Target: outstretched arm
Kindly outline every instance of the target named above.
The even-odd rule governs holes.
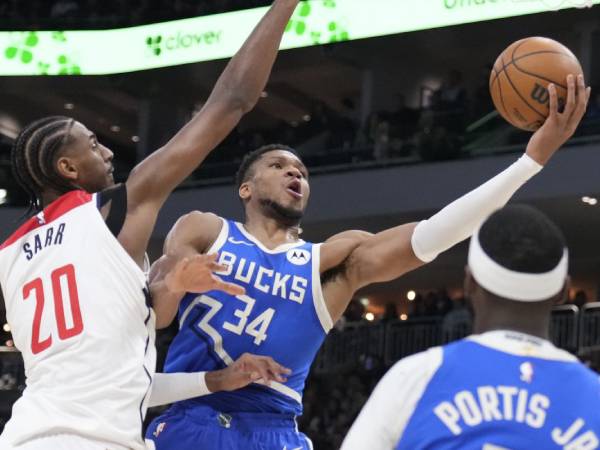
[[[370,283],[388,281],[433,260],[439,254],[472,235],[481,222],[495,210],[501,208],[524,183],[538,172],[551,157],[573,134],[584,114],[589,96],[589,89],[585,88],[583,78],[579,78],[576,85],[574,76],[569,76],[567,102],[563,113],[558,112],[556,89],[550,86],[550,115],[543,126],[531,137],[525,153],[517,162],[481,186],[455,201],[427,220],[416,224],[408,224],[386,230],[362,241],[351,253],[345,263],[344,283],[339,283],[338,292],[333,288],[330,296],[326,296],[330,311],[339,310],[339,303],[347,301],[348,296],[355,290]]]
[[[145,249],[159,209],[172,190],[196,169],[214,147],[220,143],[238,123],[242,116],[254,107],[266,83],[277,54],[278,48],[286,25],[299,0],[275,0],[271,8],[257,26],[238,52],[231,60],[218,80],[212,92],[201,111],[163,147],[155,152],[135,167],[127,181],[128,205],[128,216],[123,230],[119,236],[119,240],[138,263]]]

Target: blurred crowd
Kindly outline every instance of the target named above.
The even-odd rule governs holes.
[[[378,381],[384,373],[383,368],[372,371],[364,371],[322,376],[313,376],[309,379],[304,396],[304,413],[299,420],[299,427],[313,442],[314,448],[320,450],[336,450],[340,448],[343,439]]]
[[[212,177],[232,175],[244,153],[268,143],[279,142],[292,146],[297,149],[308,167],[344,165],[360,162],[406,162],[451,160],[470,156],[471,146],[496,130],[501,132],[501,145],[525,144],[530,134],[509,126],[498,116],[493,116],[494,108],[488,91],[489,67],[484,67],[475,88],[468,90],[460,71],[451,70],[437,89],[432,89],[421,98],[421,105],[414,107],[409,105],[404,95],[398,95],[395,107],[390,110],[373,112],[363,124],[359,119],[359,113],[352,99],[344,99],[341,107],[335,109],[322,102],[315,102],[310,111],[301,120],[290,123],[281,121],[277,126],[267,129],[236,130],[221,144],[219,152],[212,155],[209,163],[215,163],[206,173]],[[585,120],[577,131],[577,135],[600,134],[600,94],[596,94],[591,100]]]

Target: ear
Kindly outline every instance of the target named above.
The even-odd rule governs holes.
[[[238,194],[241,199],[245,202],[246,200],[250,199],[252,191],[251,189],[250,182],[248,181],[243,183],[242,183],[240,187],[239,186]]]
[[[77,180],[79,175],[78,170],[75,164],[73,159],[66,156],[62,156],[58,158],[56,165],[56,169],[59,176],[68,180],[73,181]]]

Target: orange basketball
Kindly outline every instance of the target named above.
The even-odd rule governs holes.
[[[496,108],[503,118],[516,127],[533,132],[543,124],[549,113],[549,94],[546,88],[550,82],[556,85],[559,105],[564,104],[567,93],[567,85],[566,78],[568,74],[578,75],[582,73],[581,65],[574,54],[566,47],[558,42],[548,38],[540,37],[530,37],[515,42],[503,51],[497,59],[493,67],[489,84],[491,95]]]

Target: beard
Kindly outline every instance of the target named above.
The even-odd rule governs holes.
[[[288,226],[297,226],[303,217],[304,211],[284,206],[274,200],[266,199],[261,199],[260,203],[267,215]]]

